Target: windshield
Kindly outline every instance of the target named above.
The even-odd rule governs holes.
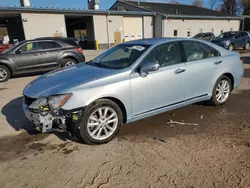
[[[3,54],[8,53],[12,51],[14,49],[19,45],[24,43],[24,41],[22,42],[20,42],[12,46],[6,50],[2,52]]]
[[[232,38],[237,34],[234,32],[230,32],[226,33],[222,33],[222,34],[217,37],[219,38],[225,39],[229,38]]]
[[[120,44],[112,48],[96,58],[89,63],[91,65],[97,66],[105,68],[116,69],[121,69],[126,68],[133,64],[150,46],[148,45],[125,44]]]

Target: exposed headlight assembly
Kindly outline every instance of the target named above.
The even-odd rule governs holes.
[[[51,110],[54,110],[63,106],[71,96],[73,94],[65,94],[63,95],[59,95],[48,97],[48,103]]]
[[[35,110],[39,110],[46,111],[55,110],[63,106],[71,96],[73,94],[64,94],[62,95],[58,95],[52,96],[45,98],[45,97],[37,99],[37,100],[32,103],[29,107],[30,108]]]

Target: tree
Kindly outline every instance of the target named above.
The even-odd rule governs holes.
[[[244,14],[248,14],[250,13],[249,8],[250,10],[250,0],[223,0],[223,3],[221,9],[222,12],[225,12],[229,14],[236,15],[241,15],[242,13]]]
[[[192,4],[192,5],[200,7],[203,7],[203,1],[201,0],[194,0]]]
[[[221,2],[221,0],[210,0],[209,2],[209,6],[211,10],[217,9],[217,4]]]
[[[170,4],[180,4],[178,1],[174,0],[170,0],[169,3]]]

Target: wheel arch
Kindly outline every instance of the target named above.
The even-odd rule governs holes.
[[[62,57],[60,61],[60,67],[62,67],[62,61],[65,59],[72,59],[78,63],[79,63],[78,59],[71,55],[67,55],[67,56]]]
[[[102,97],[100,98],[99,98],[95,100],[88,105],[90,105],[101,99],[106,99],[111,101],[117,104],[121,110],[123,115],[123,123],[126,123],[127,121],[127,113],[126,108],[122,101],[117,98],[113,97]]]
[[[231,90],[233,90],[234,86],[234,80],[235,82],[234,77],[231,73],[227,72],[228,73],[225,73],[221,76],[225,76],[229,78],[231,82],[232,86]]]

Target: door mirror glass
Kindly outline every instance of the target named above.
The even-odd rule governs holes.
[[[140,73],[146,73],[154,71],[156,71],[160,68],[160,64],[155,62],[147,62],[143,63],[140,69]]]

